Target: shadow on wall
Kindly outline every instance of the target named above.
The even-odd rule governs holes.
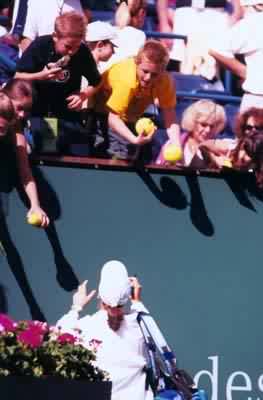
[[[6,291],[5,287],[1,284],[0,285],[0,313],[3,313],[7,314],[8,312],[8,303],[7,298]]]
[[[71,291],[77,288],[79,282],[70,264],[64,255],[54,222],[60,217],[61,211],[59,202],[56,194],[41,172],[36,168],[33,173],[37,183],[40,201],[43,208],[47,213],[52,221],[49,227],[45,231],[54,255],[54,262],[56,269],[56,275],[57,281],[61,288],[67,291]],[[7,262],[13,274],[29,308],[32,319],[43,321],[46,320],[45,316],[34,295],[25,272],[23,262],[18,250],[14,244],[10,235],[6,221],[5,210],[1,209],[0,216],[0,239],[2,255],[6,257]],[[22,201],[28,208],[28,201],[22,188],[17,185],[17,190]],[[0,294],[3,308],[6,303],[3,300],[6,295],[3,287],[0,287],[1,292]]]
[[[179,210],[189,210],[189,217],[194,227],[203,235],[207,237],[213,237],[215,233],[215,227],[209,216],[199,184],[199,179],[197,175],[187,175],[185,178],[188,189],[187,195],[180,187],[173,176],[163,175],[158,182],[154,180],[150,173],[143,169],[137,169],[136,171],[139,177],[150,191],[158,200],[162,204],[172,209]],[[57,232],[55,223],[61,216],[61,209],[58,197],[56,193],[45,177],[42,169],[35,167],[33,171],[38,187],[41,204],[49,216],[52,222],[45,232],[53,252],[57,281],[60,287],[66,291],[71,291],[77,288],[79,281],[74,271],[72,266],[68,261],[65,255]],[[35,298],[31,287],[28,281],[23,263],[18,250],[13,242],[8,229],[5,217],[5,212],[0,213],[0,241],[4,250],[2,251],[28,305],[32,318],[45,321],[45,317]],[[239,174],[233,171],[223,175],[225,181],[239,204],[253,212],[257,212],[255,206],[252,202],[253,198],[263,201],[263,193],[257,189],[255,180],[253,174]],[[21,199],[28,206],[24,193],[21,188],[17,188]],[[3,300],[6,295],[4,288],[0,287],[0,295]],[[3,308],[8,307],[4,300],[1,303]]]
[[[33,167],[33,173],[38,189],[41,207],[46,211],[51,221],[49,227],[45,231],[46,234],[54,255],[54,261],[56,269],[56,275],[57,281],[62,288],[67,291],[75,290],[79,286],[79,281],[74,272],[72,267],[65,257],[58,235],[55,225],[55,221],[59,219],[61,215],[61,207],[56,193],[45,177],[42,171],[38,167]],[[28,207],[28,202],[22,190],[20,188],[19,193],[20,197],[24,204]]]
[[[21,258],[10,236],[6,222],[5,216],[0,216],[0,240],[5,253],[5,255],[8,264],[17,282],[28,305],[32,318],[42,321],[46,320],[44,315],[35,298],[25,273],[24,266]]]
[[[202,196],[197,176],[186,177],[186,181],[188,185],[190,193],[190,201],[187,200],[187,196],[185,194],[176,182],[174,178],[173,179],[167,176],[162,176],[160,179],[160,188],[155,182],[149,173],[144,170],[140,170],[138,174],[148,188],[162,204],[168,207],[180,210],[186,209],[188,206],[190,209],[190,218],[194,227],[202,234],[209,237],[214,235],[214,228],[212,223],[208,216]]]
[[[188,200],[186,195],[176,182],[174,177],[164,176],[161,177],[159,187],[153,179],[149,172],[142,169],[137,171],[137,173],[147,187],[156,198],[165,206],[179,210],[183,210],[189,207],[189,216],[194,227],[202,234],[208,237],[213,237],[215,230],[213,223],[208,215],[201,191],[197,175],[189,175],[185,177],[189,190],[190,196],[190,200]],[[263,191],[260,191],[257,187],[254,173],[242,174],[231,170],[224,173],[224,179],[229,188],[240,205],[256,213],[256,209],[250,198],[255,198],[260,201],[263,201]]]
[[[260,201],[263,201],[263,191],[260,191],[257,186],[254,174],[249,174],[239,175],[229,172],[225,177],[225,181],[238,202],[242,206],[256,213],[256,209],[250,198],[255,198]]]

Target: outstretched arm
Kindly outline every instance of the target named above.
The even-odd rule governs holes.
[[[143,135],[135,136],[133,133],[122,120],[119,115],[115,113],[110,111],[109,114],[108,119],[109,127],[121,137],[125,139],[130,143],[136,145],[143,145],[150,142],[152,139],[154,133],[151,135],[146,135],[148,136]]]
[[[49,218],[45,212],[40,206],[36,184],[32,174],[29,162],[28,157],[26,146],[26,139],[22,133],[17,133],[15,138],[16,142],[16,153],[18,165],[19,173],[21,181],[30,203],[30,208],[28,214],[28,216],[33,213],[35,213],[41,216],[41,226],[46,228],[49,224]]]
[[[163,108],[162,110],[164,121],[165,126],[169,140],[181,148],[180,135],[180,130],[179,126],[176,121],[176,113],[174,108]]]
[[[213,50],[210,50],[209,53],[212,56],[224,67],[228,69],[243,80],[246,78],[246,65],[242,63],[234,57],[231,57],[225,56]]]

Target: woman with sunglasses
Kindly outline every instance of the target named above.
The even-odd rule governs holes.
[[[231,161],[234,168],[243,170],[246,169],[253,169],[255,173],[257,183],[259,188],[263,189],[263,109],[252,107],[240,115],[237,121],[236,130],[238,140],[236,148],[231,154]]]
[[[236,123],[236,140],[230,139],[225,139],[213,141],[208,141],[203,143],[202,150],[208,156],[215,167],[220,169],[225,166],[240,170],[254,170],[258,186],[263,189],[263,109],[253,107],[238,116]]]
[[[32,87],[30,83],[19,79],[11,79],[5,86],[0,93],[7,95],[11,102],[14,110],[14,121],[2,139],[0,145],[0,153],[9,153],[13,155],[13,157],[9,157],[10,161],[10,165],[5,165],[6,170],[10,169],[13,170],[16,165],[20,179],[28,198],[30,204],[30,208],[28,212],[27,217],[34,213],[38,215],[41,219],[41,227],[47,227],[49,223],[49,219],[46,213],[40,206],[36,184],[32,174],[28,158],[27,149],[27,143],[23,131],[26,119],[31,109],[32,103]]]

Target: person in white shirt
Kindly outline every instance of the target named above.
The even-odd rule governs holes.
[[[114,53],[108,61],[102,64],[103,71],[107,69],[112,65],[126,58],[136,56],[145,43],[146,39],[146,35],[142,29],[145,20],[147,8],[147,0],[128,0],[126,1],[121,1],[115,13],[115,20],[116,42],[117,46]]]
[[[244,15],[242,19],[236,23],[228,33],[222,37],[221,43],[211,49],[209,53],[219,62],[225,67],[229,68],[233,72],[239,76],[243,81],[242,87],[244,91],[241,104],[240,111],[243,112],[251,107],[256,107],[263,108],[263,78],[262,74],[263,62],[263,43],[262,36],[263,14],[263,0],[241,0],[241,4],[244,8]],[[244,55],[245,65],[239,62],[234,56],[238,54]]]
[[[187,36],[187,41],[180,39],[164,39],[170,48],[171,69],[175,69],[185,74],[191,74],[200,75],[212,82],[216,78],[219,80],[215,86],[213,85],[216,90],[222,90],[218,68],[214,60],[208,54],[208,50],[213,44],[216,39],[230,27],[234,22],[240,18],[240,7],[239,0],[176,0],[175,8],[172,11],[169,6],[170,0],[156,0],[156,6],[159,24],[159,30],[163,33],[170,33]]]
[[[112,400],[150,400],[153,398],[152,391],[146,387],[146,378],[145,367],[146,363],[145,352],[145,342],[137,320],[138,311],[147,311],[140,301],[140,294],[141,288],[136,278],[129,278],[126,268],[120,261],[113,260],[106,263],[102,268],[98,292],[101,303],[100,309],[95,314],[79,318],[79,313],[90,301],[95,296],[95,291],[86,292],[86,280],[80,285],[78,290],[73,297],[73,304],[70,311],[56,323],[64,331],[68,331],[74,329],[80,330],[83,340],[83,344],[88,347],[94,345],[96,346],[97,358],[96,362],[98,366],[109,373],[112,384]],[[134,288],[131,302],[131,287]]]

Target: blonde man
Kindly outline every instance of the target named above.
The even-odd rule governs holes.
[[[157,101],[159,106],[162,110],[165,124],[169,138],[180,146],[179,135],[179,128],[177,124],[175,114],[176,96],[173,83],[166,69],[169,58],[167,50],[159,41],[153,40],[148,40],[136,56],[115,64],[103,74],[103,82],[97,97],[96,109],[104,113],[108,113],[109,139],[109,144],[108,155],[127,160],[134,158],[138,152],[138,148],[150,143],[153,137],[151,134],[147,136],[143,135],[136,136],[135,131],[135,123],[143,114],[149,105]],[[147,149],[147,154],[142,154],[143,159],[148,161],[151,157],[151,150]]]

